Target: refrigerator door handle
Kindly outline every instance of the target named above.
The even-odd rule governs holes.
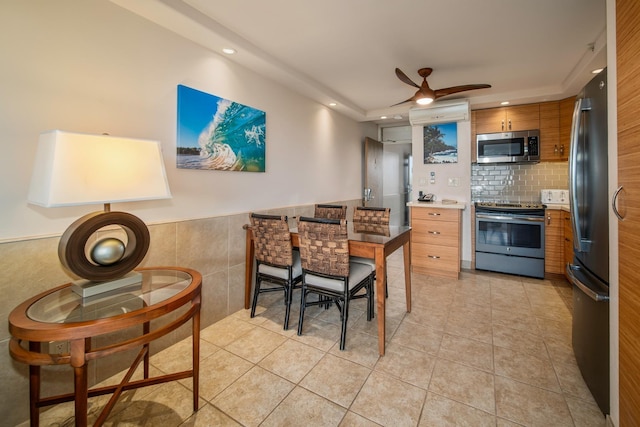
[[[575,104],[572,121],[570,154],[569,159],[569,188],[570,210],[572,227],[574,239],[574,249],[578,252],[588,252],[588,247],[590,242],[586,240],[582,233],[582,228],[578,219],[579,206],[578,195],[578,182],[577,178],[579,138],[580,129],[582,124],[581,120],[583,111],[587,111],[591,109],[590,100],[578,97]]]
[[[581,269],[576,265],[568,263],[566,268],[567,274],[571,282],[578,287],[581,291],[592,299],[597,302],[609,302],[609,295],[607,294],[600,293],[592,289],[577,278],[573,272]]]

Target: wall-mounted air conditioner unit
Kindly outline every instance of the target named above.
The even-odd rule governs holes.
[[[451,122],[466,121],[470,119],[470,106],[468,100],[455,100],[449,101],[436,102],[431,106],[424,108],[412,108],[409,112],[409,120],[412,125],[426,125]]]

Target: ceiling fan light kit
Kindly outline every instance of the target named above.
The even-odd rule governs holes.
[[[423,78],[421,85],[419,85],[414,82],[403,72],[397,67],[395,71],[397,77],[403,82],[419,89],[411,98],[393,105],[399,105],[408,102],[414,102],[420,105],[427,105],[439,98],[461,92],[479,89],[490,88],[492,85],[484,84],[473,84],[456,86],[440,89],[433,90],[429,86],[426,79],[432,72],[432,68],[422,68],[418,70],[418,74]]]

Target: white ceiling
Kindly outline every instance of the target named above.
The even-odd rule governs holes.
[[[428,81],[432,89],[468,84],[487,83],[493,88],[459,93],[441,99],[468,98],[474,109],[492,107],[505,100],[515,104],[555,100],[574,95],[591,77],[590,70],[606,66],[606,27],[605,0],[236,0],[111,0],[119,5],[218,53],[225,47],[234,47],[238,52],[227,59],[243,65],[325,105],[336,101],[335,109],[357,120],[390,124],[394,119],[380,120],[381,115],[401,115],[405,120],[411,103],[389,107],[412,96],[416,90],[397,79],[393,70],[398,67],[417,83],[422,82],[416,71],[425,66],[434,70]]]

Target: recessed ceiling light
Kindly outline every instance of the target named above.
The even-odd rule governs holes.
[[[597,74],[603,71],[603,68],[597,68],[599,69],[594,69],[592,72],[593,74]]]
[[[334,102],[330,102],[328,105],[332,107],[334,107],[338,104]]]
[[[231,54],[235,54],[237,51],[235,49],[231,48],[224,48],[222,49],[223,53],[231,55]]]
[[[383,115],[383,116],[380,117],[380,119],[387,119],[388,117]]]
[[[502,103],[501,101],[501,105],[507,105],[511,102],[507,101],[503,101]]]

